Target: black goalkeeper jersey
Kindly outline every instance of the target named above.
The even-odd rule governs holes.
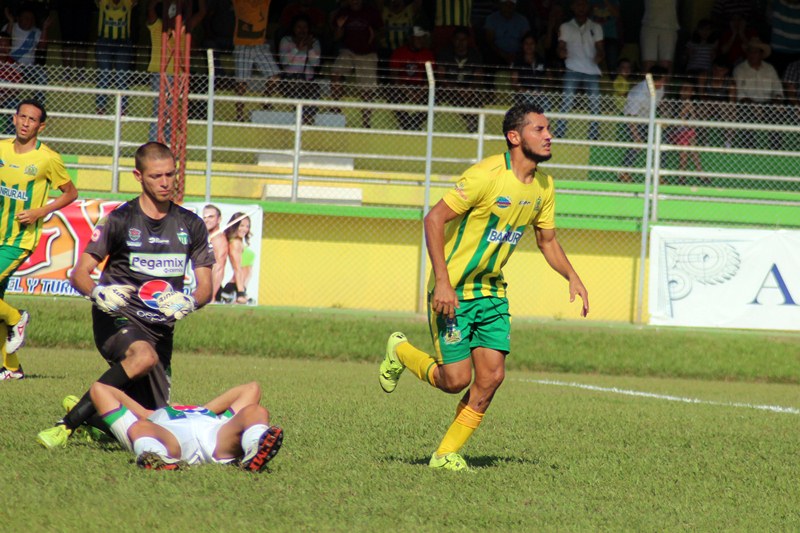
[[[197,215],[186,209],[171,203],[169,213],[160,220],[151,219],[140,209],[138,197],[121,205],[99,221],[94,230],[91,240],[84,251],[100,261],[108,257],[100,279],[102,285],[120,284],[133,286],[137,289],[127,306],[118,311],[124,316],[145,326],[160,325],[170,327],[174,324],[174,319],[168,319],[158,309],[156,300],[161,293],[167,291],[183,291],[185,274],[190,262],[193,269],[200,267],[211,267],[216,262],[204,222]]]

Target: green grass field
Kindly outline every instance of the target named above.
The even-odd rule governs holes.
[[[6,497],[0,516],[2,531],[266,531],[276,529],[311,531],[538,531],[661,531],[680,530],[791,531],[800,529],[800,468],[797,458],[797,430],[800,413],[800,335],[793,333],[718,332],[614,326],[588,322],[516,322],[508,375],[484,422],[463,451],[474,473],[430,472],[426,462],[452,418],[457,398],[441,393],[405,374],[395,394],[382,394],[377,383],[377,366],[388,333],[403,329],[422,347],[428,346],[424,320],[414,316],[210,307],[179,323],[174,362],[173,401],[199,402],[230,386],[254,379],[263,385],[265,403],[287,438],[269,473],[255,476],[227,467],[199,466],[180,473],[141,471],[132,464],[133,457],[112,444],[72,442],[67,449],[48,452],[34,443],[35,434],[59,417],[61,397],[82,392],[106,366],[91,344],[88,303],[82,300],[10,297],[11,304],[26,306],[33,313],[29,344],[20,352],[28,380],[0,383],[0,483]]]

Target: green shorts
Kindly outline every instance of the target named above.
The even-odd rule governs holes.
[[[433,312],[429,294],[428,307],[429,326],[438,361],[444,364],[453,363],[469,358],[474,348],[483,347],[499,351],[507,354],[510,349],[510,316],[507,298],[486,297],[470,300],[460,301],[454,321]]]
[[[5,245],[0,247],[0,298],[3,298],[9,282],[9,280],[19,267],[30,255],[31,251],[17,247]]]

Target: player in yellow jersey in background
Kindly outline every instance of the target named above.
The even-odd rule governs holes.
[[[0,370],[0,381],[22,379],[24,374],[16,352],[24,343],[29,316],[26,311],[16,309],[4,301],[5,292],[10,278],[36,247],[42,232],[43,219],[51,213],[69,204],[77,198],[78,192],[67,173],[60,155],[39,141],[38,136],[45,128],[46,112],[44,107],[38,100],[23,100],[17,107],[13,120],[16,131],[16,138],[0,141],[0,239],[0,318],[8,327],[7,339],[2,348],[3,356],[3,366]],[[62,194],[47,204],[50,188],[59,188]]]
[[[524,103],[513,107],[504,115],[503,130],[509,151],[485,159],[467,170],[458,181],[430,211],[424,219],[427,248],[432,265],[429,287],[429,324],[435,349],[434,358],[411,345],[402,333],[393,333],[388,340],[385,358],[380,367],[379,383],[386,393],[393,392],[403,371],[407,368],[420,379],[447,393],[458,393],[469,387],[458,405],[455,419],[428,463],[431,468],[465,470],[469,466],[458,453],[480,423],[505,375],[505,358],[510,350],[510,315],[502,269],[516,247],[527,226],[533,226],[538,247],[551,267],[568,281],[570,302],[578,295],[582,300],[581,316],[586,316],[589,310],[588,293],[556,238],[554,218],[554,187],[552,178],[537,167],[551,157],[551,134],[548,120],[537,105]]]

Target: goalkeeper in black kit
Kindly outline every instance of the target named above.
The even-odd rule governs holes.
[[[216,262],[203,219],[170,201],[175,190],[176,168],[175,158],[168,147],[160,143],[150,142],[139,147],[135,155],[135,177],[142,187],[141,195],[120,206],[98,223],[70,278],[73,287],[92,301],[93,332],[96,346],[111,367],[96,381],[122,390],[146,408],[154,410],[168,405],[170,397],[171,365],[174,323],[210,301],[212,289],[212,267]],[[84,424],[97,428],[106,428],[86,392],[81,399],[69,395],[61,404],[68,413],[52,427],[40,432],[36,440],[48,449],[66,446],[70,436],[77,432],[90,437],[93,433]],[[184,293],[184,275],[191,262],[197,287],[191,295]],[[98,284],[92,278],[93,271],[106,258],[106,263]]]

